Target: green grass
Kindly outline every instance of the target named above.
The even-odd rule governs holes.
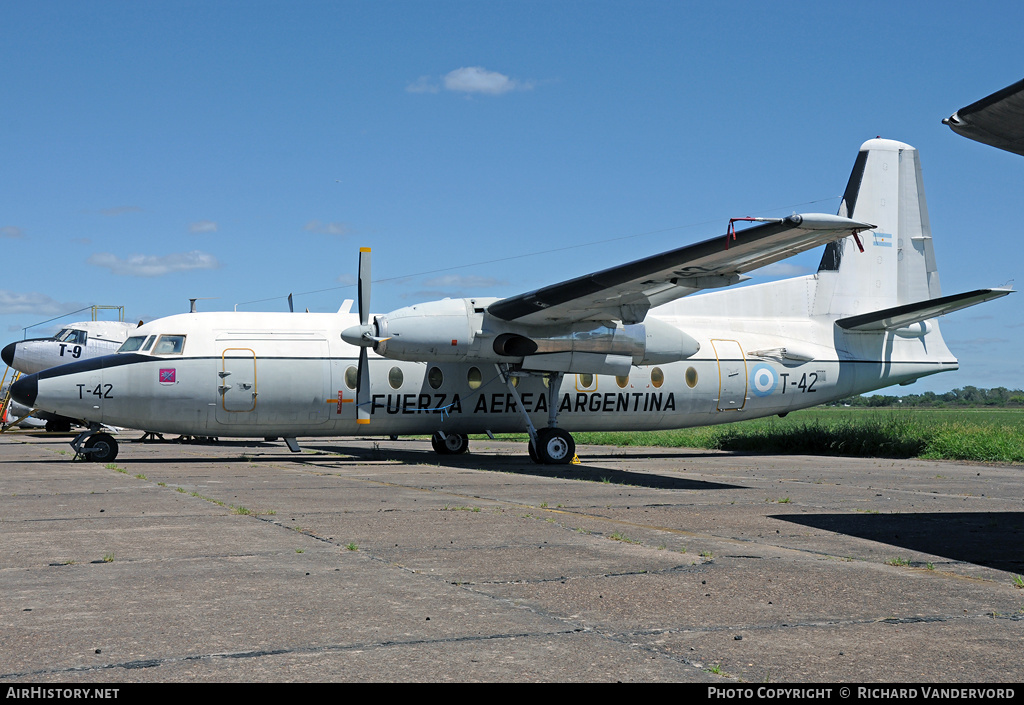
[[[578,444],[634,446],[682,447],[753,452],[873,457],[941,459],[1012,463],[1024,463],[1024,409],[870,409],[835,407],[817,407],[790,413],[785,418],[771,417],[721,425],[677,430],[634,432],[583,432],[573,434]]]

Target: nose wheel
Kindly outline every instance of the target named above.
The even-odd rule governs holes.
[[[431,443],[434,451],[441,455],[452,455],[461,454],[467,452],[469,447],[469,437],[463,434],[449,433],[443,435],[439,432],[435,432],[431,438]]]

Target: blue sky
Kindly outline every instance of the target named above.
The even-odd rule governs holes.
[[[0,241],[7,265],[0,280],[0,344],[22,338],[22,328],[90,304],[125,305],[128,319],[150,319],[187,310],[189,297],[201,297],[201,310],[286,310],[289,291],[298,310],[331,311],[353,297],[358,246],[373,247],[374,312],[445,296],[507,296],[723,233],[729,217],[836,210],[858,148],[878,134],[919,148],[944,294],[1024,280],[1024,251],[1015,214],[1024,184],[1024,159],[959,137],[939,122],[944,116],[1024,76],[1019,30],[1024,24],[1022,3],[931,3],[461,2],[0,2]],[[1016,360],[1024,338],[1024,318],[1016,295],[943,318],[944,337],[961,362],[961,371],[924,380],[906,391],[1024,385]],[[821,255],[817,251],[789,261],[777,274],[810,273]]]

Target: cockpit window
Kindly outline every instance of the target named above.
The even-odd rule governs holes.
[[[152,345],[156,338],[156,335],[152,335],[147,338],[145,343],[140,350],[147,351]]]
[[[138,351],[146,340],[146,336],[134,336],[128,338],[117,351],[117,353]]]
[[[152,351],[155,354],[182,354],[185,339],[185,335],[162,335],[157,342]]]
[[[59,341],[71,344],[86,344],[88,335],[86,331],[82,330],[69,329],[61,330],[55,338]]]

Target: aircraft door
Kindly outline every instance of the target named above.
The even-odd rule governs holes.
[[[257,396],[256,363],[254,350],[247,348],[225,348],[222,353],[220,369],[218,373],[218,388],[220,399],[217,409],[217,420],[224,423],[241,422],[246,420],[249,412],[255,411]]]
[[[729,340],[711,340],[718,362],[720,381],[719,397],[717,401],[717,409],[721,411],[742,409],[745,404],[747,377],[747,370],[743,352],[741,347],[737,341]]]

